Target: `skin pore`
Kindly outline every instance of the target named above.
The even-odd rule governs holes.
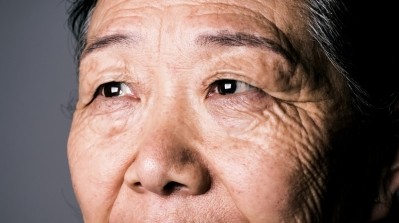
[[[328,171],[326,155],[335,133],[345,127],[340,120],[349,118],[351,114],[347,101],[347,90],[341,77],[319,50],[307,31],[307,14],[302,1],[254,1],[244,0],[193,1],[103,0],[98,2],[91,19],[85,48],[80,65],[79,84],[79,99],[73,120],[68,145],[68,155],[74,189],[86,223],[87,222],[309,222],[319,217]]]

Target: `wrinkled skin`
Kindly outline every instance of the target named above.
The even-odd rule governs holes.
[[[68,155],[74,189],[85,220],[90,223],[114,222],[310,222],[320,215],[328,168],[326,158],[332,138],[336,132],[345,127],[340,120],[350,118],[351,112],[347,105],[347,89],[339,74],[320,52],[307,31],[306,14],[302,1],[259,1],[239,0],[203,1],[140,1],[102,0],[97,4],[88,31],[88,43],[80,64],[79,99],[73,120],[68,145]],[[235,42],[226,38],[236,35],[262,37],[270,44],[262,45],[250,41]],[[238,89],[222,94],[232,84],[236,84]],[[109,94],[115,88],[117,93]]]

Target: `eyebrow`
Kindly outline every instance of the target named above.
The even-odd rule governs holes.
[[[91,43],[88,44],[83,51],[81,57],[82,59],[87,56],[87,55],[99,50],[102,49],[112,46],[119,45],[123,45],[128,46],[138,42],[139,37],[135,35],[117,34],[114,34],[105,36],[96,39]]]
[[[285,49],[280,45],[274,41],[270,39],[263,37],[241,32],[234,33],[230,33],[223,31],[216,34],[203,34],[196,38],[196,43],[202,46],[212,45],[232,47],[245,46],[250,47],[263,48],[269,50],[271,50],[276,53],[282,56],[290,62],[295,63],[296,59],[296,55]]]

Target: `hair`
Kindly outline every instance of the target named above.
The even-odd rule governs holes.
[[[350,196],[354,199],[366,199],[365,204],[361,204],[357,211],[360,216],[370,209],[377,193],[375,182],[379,182],[383,169],[392,162],[393,153],[398,146],[397,132],[399,120],[394,111],[398,111],[398,98],[399,93],[398,86],[394,80],[395,76],[392,72],[394,67],[393,56],[389,57],[392,45],[397,43],[398,37],[393,35],[393,31],[381,29],[380,24],[394,24],[395,7],[386,3],[368,5],[362,2],[362,7],[358,7],[360,3],[353,0],[305,0],[307,9],[309,13],[309,22],[308,31],[331,63],[344,77],[351,92],[353,105],[355,111],[359,117],[360,127],[353,132],[353,137],[364,141],[364,145],[348,145],[344,147],[352,152],[345,151],[345,157],[337,156],[337,165],[335,173],[330,178],[332,179],[329,187],[335,190],[326,200],[325,209],[330,209],[323,217],[322,222],[356,222],[356,220],[337,220],[342,216],[346,215],[344,209],[354,212],[350,202],[338,210],[332,206],[344,203],[345,196]],[[78,64],[83,50],[86,46],[88,28],[97,0],[70,0],[69,16],[68,23],[77,43],[76,50],[76,61]],[[350,190],[340,196],[339,186],[334,183],[336,179],[351,182],[358,180]],[[381,11],[385,14],[372,14],[377,11]],[[347,171],[348,164],[354,171]],[[362,164],[368,164],[369,168],[363,168]],[[357,194],[353,194],[353,190],[358,190]],[[362,183],[371,184],[365,187]],[[357,147],[355,149],[347,147]]]
[[[87,35],[88,29],[92,14],[97,3],[97,0],[69,0],[70,6],[68,12],[69,15],[68,20],[68,24],[71,31],[74,37],[76,42],[75,56],[75,60],[79,65],[81,55],[87,43]]]

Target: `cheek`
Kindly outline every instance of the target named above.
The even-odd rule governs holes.
[[[310,207],[322,198],[317,196],[323,187],[324,182],[319,182],[323,177],[324,164],[323,157],[326,149],[325,138],[327,133],[318,131],[321,126],[316,126],[312,118],[304,112],[288,106],[284,108],[275,104],[258,116],[252,116],[252,127],[248,129],[241,128],[241,130],[230,131],[228,136],[221,137],[225,143],[218,142],[214,144],[225,145],[212,155],[218,159],[213,162],[214,167],[229,191],[239,209],[250,219],[254,221],[271,222],[285,221],[292,218],[305,219],[310,212],[317,212],[318,206]],[[308,200],[311,204],[307,205]]]
[[[105,219],[116,197],[123,180],[124,173],[128,164],[133,157],[134,153],[126,142],[126,130],[129,119],[116,115],[84,117],[84,114],[77,114],[74,118],[72,125],[68,143],[68,158],[70,167],[73,186],[78,200],[85,218],[89,222],[100,222]]]
[[[225,158],[234,160],[234,162],[226,160],[219,160],[219,163],[215,165],[220,170],[220,175],[230,195],[241,212],[252,222],[280,222],[285,219],[284,212],[289,209],[290,205],[289,201],[292,182],[293,169],[286,165],[282,165],[281,160],[260,151],[256,154],[248,155],[244,157],[232,155]],[[264,148],[250,148],[248,145],[243,148],[259,150]]]

